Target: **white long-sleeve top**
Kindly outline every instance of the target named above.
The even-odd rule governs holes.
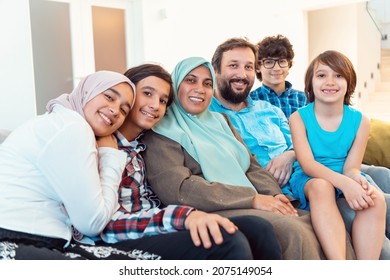
[[[85,235],[94,236],[100,233],[118,208],[118,196],[117,192],[126,163],[126,153],[112,148],[97,148],[94,133],[86,121],[76,112],[57,105],[51,114],[44,114],[15,129],[0,146],[0,227],[7,229],[45,236],[70,240],[72,234],[71,225]]]

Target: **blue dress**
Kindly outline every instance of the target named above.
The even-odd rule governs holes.
[[[323,130],[318,123],[314,111],[314,103],[310,103],[310,104],[297,110],[300,115],[306,128],[307,137],[315,160],[336,172],[341,173],[343,172],[343,167],[347,156],[355,138],[361,122],[362,117],[362,113],[344,104],[344,111],[342,120],[338,129],[333,132]],[[293,196],[299,200],[301,204],[299,208],[309,210],[309,203],[306,199],[304,192],[305,183],[312,178],[306,175],[297,161],[293,165],[294,171],[290,179],[290,182]],[[337,196],[341,195],[341,191],[337,189]]]

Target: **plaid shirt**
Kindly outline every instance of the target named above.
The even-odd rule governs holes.
[[[161,203],[146,181],[145,166],[143,159],[139,152],[145,151],[145,145],[138,142],[138,138],[130,143],[117,131],[118,145],[120,149],[126,151],[128,158],[127,164],[122,176],[122,180],[118,191],[119,209],[114,213],[112,218],[103,231],[100,236],[106,243],[115,243],[122,240],[133,239],[160,234],[185,230],[184,221],[187,215],[194,209],[186,206],[170,205],[164,208],[159,208]]]
[[[274,105],[280,108],[284,113],[287,119],[289,119],[290,115],[296,111],[297,109],[307,105],[307,99],[303,91],[299,91],[292,88],[292,84],[285,80],[285,91],[280,94],[276,94],[273,90],[264,84],[255,90],[249,93],[253,100],[263,100],[269,102]]]

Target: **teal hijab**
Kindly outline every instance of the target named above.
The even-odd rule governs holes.
[[[203,112],[197,115],[192,115],[186,112],[181,105],[178,96],[179,87],[184,78],[194,69],[201,65],[207,67],[210,71],[212,78],[214,92],[216,83],[214,70],[211,64],[203,58],[199,57],[190,57],[178,63],[174,69],[172,75],[173,84],[175,95],[175,100],[171,106],[167,109],[167,115],[152,129],[157,133],[165,136],[179,143],[200,165],[205,178],[210,182],[218,182],[235,186],[244,186],[254,188],[245,174],[249,167],[250,163],[249,153],[245,146],[238,141],[233,134],[225,119],[220,113],[212,112],[207,109]]]

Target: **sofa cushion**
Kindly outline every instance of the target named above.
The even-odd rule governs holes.
[[[381,120],[371,119],[371,125],[369,137],[363,161],[365,164],[382,166],[390,168],[390,122],[383,121]]]

